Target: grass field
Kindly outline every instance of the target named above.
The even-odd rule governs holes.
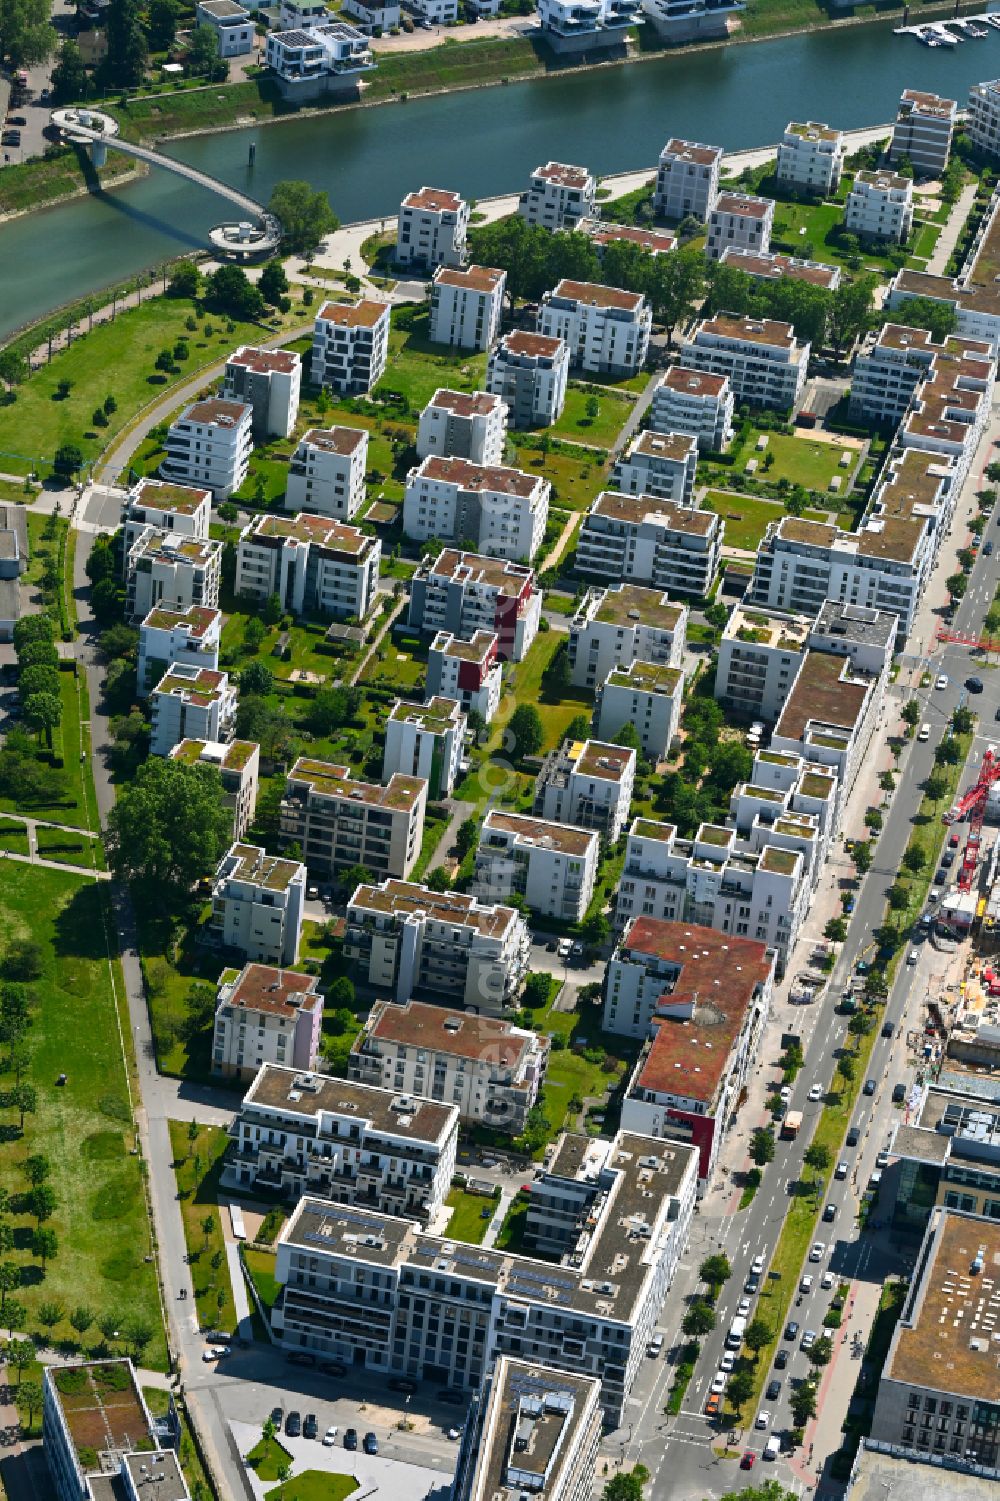
[[[56,151],[47,151],[44,157],[30,159],[22,163],[8,163],[0,175],[0,214],[5,215],[33,209],[83,189],[95,173],[88,159],[85,172],[78,152],[71,147]],[[134,170],[135,164],[122,156],[113,154],[105,166],[97,172],[102,186],[107,186]]]
[[[39,824],[36,828],[36,841],[39,856],[67,864],[76,865],[89,870],[105,870],[106,866],[101,840],[69,829],[48,827]]]
[[[226,1131],[217,1127],[201,1127],[193,1141],[189,1139],[187,1123],[169,1121],[169,1129],[186,1242],[200,1326],[232,1332],[237,1326],[221,1225],[221,1211],[217,1202],[223,1155],[228,1144]],[[207,1234],[203,1226],[210,1216],[213,1223]]]
[[[265,1492],[265,1501],[344,1501],[357,1490],[360,1482],[350,1475],[309,1470],[294,1474],[289,1480]]]
[[[1,818],[0,823],[0,849],[6,852],[21,855],[27,855],[29,851],[26,825],[16,820]]]
[[[546,702],[544,697],[543,678],[553,658],[564,639],[560,633],[552,632],[538,634],[524,659],[514,669],[506,685],[499,713],[494,723],[491,745],[501,746],[503,727],[519,704],[530,703],[537,707],[543,726],[544,736],[543,751],[554,748],[560,743],[571,720],[581,713],[589,716],[593,710],[593,697],[584,690],[572,688],[556,702]]]
[[[251,1248],[244,1248],[243,1259],[254,1286],[268,1314],[277,1299],[280,1287],[274,1276],[275,1264],[275,1254]]]
[[[611,446],[628,417],[633,405],[630,395],[608,390],[596,390],[573,382],[568,387],[564,409],[559,421],[552,426],[553,434],[568,437],[582,443],[606,449]],[[587,413],[587,404],[592,399],[598,402],[598,412],[592,419]]]
[[[827,263],[846,265],[848,254],[841,242],[845,207],[840,203],[799,203],[777,202],[771,248],[787,250],[791,253]],[[893,269],[891,260],[885,255],[865,248],[862,253],[865,268],[888,272]]]
[[[445,1202],[453,1211],[448,1223],[446,1232],[448,1237],[469,1244],[481,1244],[496,1208],[498,1194],[491,1198],[467,1192],[458,1186],[450,1190]]]
[[[372,393],[375,399],[393,391],[405,397],[412,412],[416,414],[424,407],[440,386],[468,392],[483,389],[487,356],[430,342],[427,336],[428,314],[422,310],[414,315],[409,329],[393,326],[390,333],[390,346],[386,373]]]
[[[515,465],[527,471],[541,474],[552,484],[551,505],[582,512],[588,509],[600,491],[608,487],[609,461],[595,453],[587,453],[568,443],[550,443],[547,452],[535,447],[531,439],[518,442],[518,435],[513,435],[515,451]]]
[[[139,1159],[130,1155],[134,1137],[116,994],[108,961],[103,885],[42,867],[6,862],[0,874],[0,949],[29,936],[37,945],[41,968],[32,1023],[26,1035],[32,1057],[27,1078],[37,1089],[37,1110],[25,1117],[23,1135],[16,1132],[17,1115],[7,1110],[0,1148],[0,1181],[12,1191],[16,1207],[10,1218],[16,1242],[10,1259],[24,1269],[25,1282],[15,1296],[27,1307],[29,1328],[35,1328],[40,1301],[59,1300],[68,1311],[85,1303],[99,1316],[120,1312],[124,1322],[141,1319],[154,1332],[142,1362],[163,1369],[166,1354],[154,1265],[143,1260],[152,1250]],[[18,1199],[27,1186],[22,1169],[25,1158],[35,1152],[47,1155],[58,1206],[49,1223],[58,1236],[58,1254],[49,1262],[43,1279],[27,1243],[34,1222]],[[67,1322],[59,1322],[52,1333],[56,1340],[75,1338]],[[2,1074],[0,1091],[7,1092],[15,1083],[11,1074]],[[65,1070],[68,1082],[60,1089],[54,1082]]]
[[[779,520],[786,513],[781,503],[730,491],[709,490],[701,500],[701,507],[725,518],[725,546],[756,552],[769,522]],[[808,509],[803,514],[806,520],[827,521],[827,514]]]
[[[758,475],[772,484],[784,478],[792,484],[800,484],[809,490],[826,491],[833,476],[841,475],[841,495],[846,491],[857,461],[857,450],[836,443],[819,441],[799,436],[790,437],[784,434],[769,432],[767,448],[759,453],[754,448],[758,433],[754,432],[743,449],[740,458],[742,464],[753,457],[758,459]],[[842,468],[839,461],[845,451],[851,456],[851,466]],[[765,470],[764,463],[768,454],[773,454],[774,461],[770,468]]]
[[[254,1470],[260,1480],[265,1481],[277,1480],[280,1468],[291,1463],[291,1454],[274,1438],[266,1439],[262,1438],[246,1457],[248,1463]]]

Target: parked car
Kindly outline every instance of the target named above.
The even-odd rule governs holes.
[[[888,1152],[883,1150],[878,1153],[876,1157],[876,1167],[879,1169],[883,1169],[887,1167],[889,1162],[889,1157]]]
[[[725,1391],[727,1380],[726,1374],[720,1371],[712,1380],[711,1389],[712,1392],[721,1394]]]
[[[751,1274],[758,1276],[762,1275],[764,1271],[764,1257],[758,1254],[754,1259],[751,1265]]]
[[[315,1413],[308,1413],[305,1418],[303,1424],[303,1437],[307,1439],[316,1439],[319,1433],[318,1426],[318,1421]]]
[[[436,1394],[437,1400],[448,1405],[465,1405],[468,1400],[464,1393],[451,1388],[439,1390]]]
[[[364,1434],[363,1444],[364,1452],[368,1455],[378,1455],[378,1443],[377,1438],[374,1432],[369,1431]]]
[[[779,1348],[775,1356],[774,1365],[776,1369],[784,1369],[787,1367],[789,1356],[788,1350],[784,1348]]]
[[[777,1400],[780,1395],[782,1383],[779,1379],[772,1379],[768,1384],[766,1391],[766,1396],[768,1400]]]
[[[322,1442],[323,1446],[332,1447],[339,1432],[338,1425],[331,1425],[326,1430],[323,1436]]]
[[[815,1344],[817,1336],[815,1330],[807,1329],[803,1334],[801,1344],[801,1349],[806,1352]]]
[[[318,1369],[325,1374],[335,1377],[344,1377],[347,1373],[347,1368],[342,1362],[327,1360],[321,1360],[318,1365]]]
[[[295,1437],[301,1435],[302,1425],[301,1416],[298,1410],[291,1410],[287,1415],[285,1421],[285,1433],[289,1436]]]
[[[392,1391],[410,1395],[416,1393],[417,1389],[417,1383],[412,1380],[404,1378],[391,1378],[387,1383],[388,1388]]]
[[[358,1437],[357,1430],[353,1428],[347,1428],[344,1434],[344,1449],[352,1451],[357,1450],[358,1446]]]
[[[727,1373],[734,1372],[736,1356],[734,1351],[730,1350],[725,1350],[720,1359],[720,1370]]]
[[[287,1358],[290,1363],[302,1366],[307,1366],[311,1367],[316,1365],[316,1356],[310,1352],[304,1351],[294,1351],[289,1354]]]
[[[892,1094],[892,1099],[893,1103],[901,1103],[905,1100],[906,1094],[906,1088],[904,1083],[898,1083],[893,1087]]]
[[[751,1309],[750,1298],[744,1297],[739,1300],[737,1308],[737,1315],[741,1317],[748,1317]]]
[[[271,1409],[270,1420],[274,1425],[276,1430],[280,1431],[283,1425],[283,1409],[279,1404]]]

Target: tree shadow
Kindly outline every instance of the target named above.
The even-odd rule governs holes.
[[[107,919],[105,904],[106,894],[101,884],[97,882],[80,886],[57,914],[53,926],[53,947],[58,956],[99,960],[108,956],[108,942],[105,924]]]

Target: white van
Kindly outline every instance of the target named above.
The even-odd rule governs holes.
[[[746,1317],[738,1316],[733,1319],[726,1337],[726,1347],[732,1349],[739,1349],[742,1345],[745,1334],[747,1322]]]
[[[919,742],[926,742],[930,739],[931,728],[928,723],[925,723],[920,726],[917,737]]]
[[[777,1459],[780,1453],[780,1442],[778,1438],[772,1435],[768,1440],[762,1452],[762,1458],[767,1461],[773,1461]]]

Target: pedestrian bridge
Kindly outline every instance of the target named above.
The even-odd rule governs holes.
[[[273,254],[279,247],[282,234],[280,221],[256,200],[203,171],[153,149],[120,139],[119,123],[113,116],[97,110],[67,108],[54,110],[51,116],[52,122],[68,142],[87,146],[96,166],[103,165],[109,147],[184,178],[235,205],[243,216],[240,220],[224,222],[210,229],[209,236],[213,248],[232,256],[245,259]]]

